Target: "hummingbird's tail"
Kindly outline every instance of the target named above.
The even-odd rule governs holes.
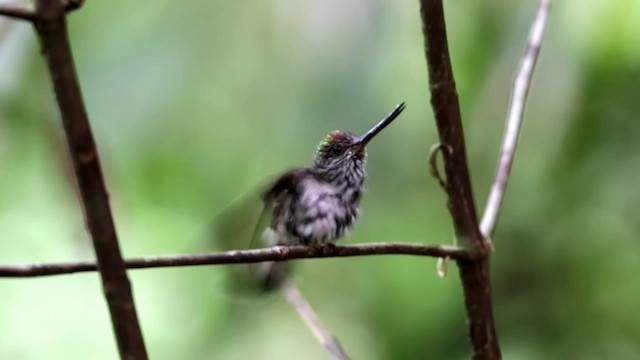
[[[254,275],[257,279],[259,288],[266,293],[270,293],[281,288],[291,270],[291,264],[286,262],[269,262],[260,264],[259,263],[260,269],[256,270]]]
[[[287,277],[291,272],[292,266],[291,262],[286,261],[284,262],[266,262],[255,265],[253,271],[256,279],[258,280],[259,286],[264,292],[269,293],[280,288]],[[257,237],[255,233],[253,239],[259,238],[263,246],[273,246],[279,244],[278,238],[272,228],[268,227]]]

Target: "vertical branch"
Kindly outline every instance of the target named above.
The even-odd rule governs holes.
[[[443,152],[446,177],[446,189],[448,196],[448,205],[457,238],[472,248],[474,258],[467,260],[458,260],[469,327],[469,334],[473,347],[473,359],[502,359],[494,321],[491,301],[489,244],[481,234],[478,225],[466,156],[466,152],[458,98],[450,61],[442,0],[420,0],[420,7],[432,105]]]
[[[466,156],[466,151],[458,97],[450,61],[442,1],[438,0],[421,0],[421,11],[425,49],[428,66],[431,102],[440,139],[447,181],[446,188],[449,199],[448,206],[454,223],[454,227],[457,237],[462,240],[462,244],[468,245],[478,252],[486,249],[477,225],[477,218],[469,173]]]
[[[536,17],[531,27],[525,51],[522,57],[514,83],[507,118],[506,126],[499,157],[495,178],[486,205],[480,227],[483,236],[491,237],[494,232],[503,200],[512,166],[527,99],[535,66],[540,52],[547,19],[550,7],[550,0],[541,0]]]
[[[148,359],[134,304],[131,288],[121,254],[108,200],[107,194],[99,163],[97,151],[82,98],[73,60],[67,30],[64,4],[59,0],[37,0],[35,27],[40,39],[42,51],[46,59],[57,100],[81,196],[86,223],[92,238],[97,258],[98,267],[102,278],[103,290],[108,304],[121,359]]]

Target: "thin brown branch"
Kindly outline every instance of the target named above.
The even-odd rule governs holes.
[[[131,288],[126,272],[126,268],[120,250],[106,190],[98,158],[98,154],[82,97],[73,59],[67,30],[65,5],[60,0],[38,0],[36,4],[37,17],[35,25],[41,44],[42,52],[47,62],[49,72],[58,104],[82,201],[82,205],[87,226],[92,239],[102,280],[103,290],[108,304],[121,359],[148,359],[136,311]]]
[[[541,48],[551,2],[550,0],[541,0],[539,6],[537,14],[531,27],[525,51],[522,56],[513,87],[499,159],[495,177],[480,226],[481,231],[484,236],[490,238],[494,232],[503,200],[512,166],[516,148],[532,78]]]
[[[350,359],[342,347],[339,341],[328,329],[324,324],[303,295],[295,285],[289,279],[285,278],[280,281],[280,291],[287,300],[294,308],[310,330],[317,339],[327,350],[332,357],[337,360],[348,360]]]
[[[11,3],[4,3],[0,4],[0,16],[4,16],[15,19],[24,21],[35,22],[37,18],[37,13],[32,3],[25,1],[18,1]],[[64,8],[66,13],[79,9],[84,4],[84,0],[68,0],[64,2]]]
[[[443,152],[449,210],[453,220],[456,237],[472,248],[475,255],[472,259],[457,259],[463,289],[474,359],[500,359],[501,355],[492,311],[489,269],[490,265],[490,246],[479,230],[467,161],[464,136],[458,98],[449,55],[445,21],[442,0],[420,0],[420,7],[431,96],[431,102],[442,146],[447,147],[450,151]]]
[[[457,92],[450,62],[443,10],[442,0],[421,0],[421,12],[431,95],[431,102],[439,134],[441,146],[448,150],[442,152],[446,177],[446,188],[449,199],[448,205],[454,224],[456,236],[476,251],[482,251],[487,249],[478,229],[476,212],[467,162],[463,130]]]
[[[272,261],[280,261],[309,258],[347,257],[381,255],[409,255],[439,257],[450,257],[454,259],[467,259],[471,256],[465,249],[449,246],[437,246],[406,243],[372,243],[359,245],[343,246],[337,246],[333,248],[326,248],[299,246],[288,247],[280,246],[248,250],[238,250],[200,254],[144,257],[127,259],[125,263],[128,269],[137,269],[167,267],[253,263]],[[79,262],[15,265],[0,265],[0,277],[30,277],[47,276],[96,271],[97,267],[96,262],[86,261]]]

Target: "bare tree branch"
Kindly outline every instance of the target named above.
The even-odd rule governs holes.
[[[30,2],[24,1],[17,1],[13,3],[4,3],[0,4],[0,16],[4,16],[19,20],[33,22],[37,20],[37,14],[35,8]],[[84,4],[84,0],[68,0],[64,2],[64,8],[67,13],[78,9]]]
[[[540,52],[551,1],[547,0],[541,0],[536,17],[531,27],[526,48],[523,54],[514,83],[511,98],[496,174],[486,205],[480,228],[483,235],[490,238],[494,232],[503,200],[512,166],[527,99],[535,66]]]
[[[102,279],[103,289],[109,308],[121,359],[144,360],[148,358],[136,312],[131,288],[126,272],[126,268],[120,250],[106,190],[98,158],[98,154],[82,97],[76,73],[67,30],[65,5],[59,0],[38,0],[36,4],[36,15],[35,25],[41,44],[42,52],[46,60],[61,116],[81,196],[86,223],[92,238]]]
[[[449,55],[445,21],[442,0],[420,0],[420,9],[428,70],[432,105],[441,144],[449,150],[442,152],[446,177],[446,189],[448,196],[448,207],[453,220],[456,237],[473,249],[474,257],[470,259],[457,259],[462,282],[470,334],[475,359],[500,359],[501,355],[492,311],[490,279],[490,245],[479,231],[473,195],[467,162],[464,137],[458,98]]]
[[[431,94],[431,102],[442,146],[448,150],[442,152],[446,177],[446,189],[449,196],[448,206],[454,223],[454,227],[457,237],[477,251],[483,251],[486,247],[478,229],[476,213],[466,156],[464,137],[458,98],[454,80],[449,56],[442,2],[441,0],[421,0],[421,11],[425,41],[425,47],[429,73],[429,82]]]
[[[436,246],[406,243],[373,243],[349,246],[337,246],[333,248],[326,248],[299,246],[277,246],[265,248],[248,250],[238,250],[201,254],[170,256],[156,256],[127,259],[125,263],[128,269],[140,269],[149,268],[231,264],[254,263],[270,261],[280,261],[309,258],[322,258],[385,255],[409,255],[439,257],[450,257],[454,259],[469,259],[470,255],[465,249],[449,246]],[[97,267],[96,262],[86,261],[80,262],[39,264],[0,265],[0,277],[30,277],[47,276],[96,271]]]
[[[291,304],[319,342],[323,345],[334,359],[339,360],[348,360],[350,359],[342,347],[338,339],[332,335],[300,291],[289,279],[285,278],[280,281],[280,290],[289,303]]]

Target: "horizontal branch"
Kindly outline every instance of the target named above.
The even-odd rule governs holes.
[[[32,3],[25,1],[17,1],[13,3],[6,3],[0,4],[0,15],[19,20],[33,22],[37,19],[37,15],[35,7]],[[67,13],[79,9],[83,4],[85,0],[68,0],[64,2],[64,8]]]
[[[329,247],[321,248],[317,247],[295,246],[291,247],[281,246],[247,250],[237,250],[222,252],[186,255],[155,256],[125,259],[127,269],[142,269],[147,268],[229,264],[252,263],[310,258],[348,257],[378,255],[410,255],[440,257],[447,257],[464,260],[471,257],[465,249],[451,246],[440,246],[403,243],[373,243],[358,245]],[[97,271],[96,262],[86,261],[81,262],[11,265],[0,265],[0,277],[31,277],[57,275],[84,272]]]

